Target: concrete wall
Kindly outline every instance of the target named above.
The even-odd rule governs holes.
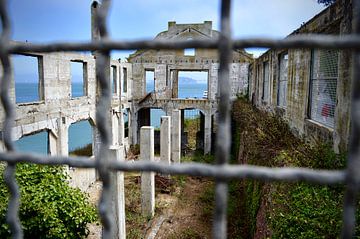
[[[68,155],[68,145],[69,129],[70,125],[82,120],[89,120],[90,124],[96,125],[95,109],[97,94],[97,87],[95,69],[95,60],[93,56],[89,55],[73,53],[51,53],[41,54],[26,53],[27,55],[36,56],[39,62],[39,82],[40,100],[35,102],[16,103],[15,88],[15,80],[12,76],[11,83],[11,87],[9,92],[10,98],[15,106],[15,111],[16,115],[12,134],[13,140],[45,130],[49,132],[49,150],[51,155]],[[112,106],[111,117],[112,125],[113,145],[124,145],[123,134],[120,134],[124,129],[122,120],[123,116],[121,112],[121,108],[129,107],[128,101],[131,100],[131,64],[127,63],[121,63],[117,61],[111,61],[111,64],[117,72],[116,81],[118,88],[112,99]],[[71,97],[71,61],[83,62],[84,88],[85,95],[80,97]],[[86,170],[74,169],[69,171],[74,179],[79,177],[83,181],[74,180],[74,184],[84,189],[95,180],[95,175],[94,170]],[[128,85],[128,89],[126,93],[122,93],[120,88],[123,80],[122,75],[125,67],[127,69]],[[93,129],[93,152],[96,151],[98,138],[97,131],[95,127]],[[1,107],[0,116],[0,132],[2,131],[5,114]]]
[[[206,115],[207,125],[204,135],[205,140],[205,152],[209,154],[211,146],[211,116],[215,113],[217,108],[218,92],[218,82],[219,58],[217,50],[205,49],[196,49],[193,56],[187,55],[185,51],[181,49],[179,50],[140,50],[129,56],[129,61],[132,65],[133,75],[133,93],[134,107],[132,110],[136,117],[138,117],[137,112],[143,108],[154,107],[163,109],[170,116],[173,109],[199,109]],[[212,22],[207,21],[201,24],[176,24],[176,22],[169,22],[167,30],[158,34],[155,38],[163,40],[170,39],[180,40],[217,38],[220,34],[216,31],[212,30]],[[178,71],[200,71],[208,73],[208,93],[207,98],[199,99],[179,99],[178,84]],[[246,94],[247,90],[248,74],[248,69],[249,63],[253,61],[252,56],[243,50],[232,51],[232,62],[229,66],[232,89],[231,95],[234,99],[239,94]],[[145,74],[147,70],[154,72],[155,84],[155,91],[150,94],[146,94],[146,83]],[[140,127],[136,124],[137,120],[133,119],[133,143],[138,143],[138,134]]]
[[[315,139],[331,143],[336,151],[346,150],[348,142],[350,123],[350,111],[351,67],[351,54],[347,51],[340,51],[338,61],[338,72],[334,127],[329,127],[310,118],[309,110],[312,49],[296,49],[290,50],[284,49],[280,50],[270,49],[256,60],[250,67],[252,71],[249,83],[249,99],[259,108],[273,113],[283,118],[287,122],[294,133],[300,136],[304,136],[311,141]],[[290,36],[302,33],[313,33],[342,35],[351,33],[351,13],[349,1],[342,0],[329,7],[309,21],[293,32]],[[279,107],[277,104],[278,100],[279,78],[279,60],[283,52],[288,52],[287,88],[286,107]],[[264,63],[269,62],[269,87],[264,89]],[[263,99],[263,90],[269,92],[269,100]]]

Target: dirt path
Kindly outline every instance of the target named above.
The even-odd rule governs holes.
[[[205,210],[209,207],[206,196],[204,198],[204,191],[213,186],[212,182],[207,179],[192,177],[187,177],[184,187],[175,203],[174,203],[162,211],[162,215],[165,219],[155,237],[157,239],[186,239],[191,238],[195,239],[200,238],[202,239],[211,238],[211,210]],[[161,215],[159,217],[161,220]]]

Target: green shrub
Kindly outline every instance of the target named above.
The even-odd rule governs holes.
[[[95,221],[97,217],[95,209],[88,203],[86,195],[79,190],[69,186],[67,181],[68,177],[61,166],[48,166],[28,164],[17,164],[16,179],[20,187],[21,197],[21,202],[19,214],[23,229],[25,238],[83,238],[88,235],[87,224]],[[7,208],[9,193],[2,177],[0,177],[0,224],[2,225],[0,229],[0,238],[10,238],[9,226],[5,222],[5,216]],[[5,165],[1,163],[0,168],[1,175],[4,173]]]

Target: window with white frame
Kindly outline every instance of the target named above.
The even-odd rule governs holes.
[[[317,49],[312,51],[311,75],[310,90],[310,102],[309,113],[310,119],[325,125],[331,128],[335,127],[334,126],[334,117],[336,102],[336,93],[338,74],[338,50],[319,50]]]
[[[262,98],[264,102],[268,102],[269,100],[269,93],[270,89],[269,84],[269,62],[267,61],[263,63],[263,87]]]
[[[287,104],[287,92],[288,72],[288,54],[287,52],[279,55],[279,68],[278,95],[277,105],[280,107],[285,108]]]

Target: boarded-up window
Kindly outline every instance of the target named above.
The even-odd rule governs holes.
[[[279,73],[278,92],[278,104],[276,104],[280,107],[284,107],[285,108],[287,104],[286,97],[287,99],[287,91],[288,71],[288,54],[286,53],[282,53],[284,54],[280,54],[279,67]]]
[[[269,62],[264,62],[263,67],[263,92],[262,97],[263,101],[268,102],[269,100],[269,93],[270,89],[269,84]]]
[[[334,116],[336,101],[336,93],[338,74],[338,51],[334,50],[314,50],[312,53],[311,82],[310,87],[310,118],[329,127],[333,128],[334,124]]]

